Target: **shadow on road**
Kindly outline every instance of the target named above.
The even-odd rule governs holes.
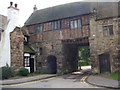
[[[74,73],[68,74],[63,76],[64,79],[74,79],[75,82],[79,81],[77,82],[82,81],[84,80],[81,80],[82,78],[91,74],[91,66],[82,66],[81,69],[83,69],[76,72],[72,72]]]

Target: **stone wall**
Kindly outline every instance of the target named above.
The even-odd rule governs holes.
[[[120,64],[118,60],[118,51],[115,49],[120,46],[119,44],[118,46],[118,29],[119,31],[118,26],[118,18],[110,18],[106,19],[98,20],[95,21],[94,17],[92,17],[90,21],[90,31],[91,29],[90,44],[91,55],[92,61],[92,68],[93,72],[98,72],[99,74],[100,70],[99,61],[99,57],[97,57],[101,54],[105,53],[109,53],[110,55],[110,66],[111,72],[118,72],[120,69],[118,68],[118,64]],[[106,26],[110,26],[108,25],[113,25],[113,33],[115,34],[108,36],[104,36],[103,33],[103,28],[101,27]]]
[[[21,28],[16,27],[12,33],[11,31],[10,38],[11,54],[11,66],[16,70],[17,70],[22,67],[23,67],[23,61],[24,57],[23,59],[24,49],[24,42],[23,44],[24,40],[24,35],[23,35],[21,30],[19,29]]]
[[[50,55],[52,55],[56,57],[57,59],[57,71],[58,69],[57,73],[63,72],[61,71],[62,69],[62,59],[63,61],[62,57],[63,59],[62,54],[62,45],[60,40],[55,40],[57,41],[49,41],[40,43],[36,43],[32,44],[31,45],[36,52],[36,56],[37,66],[37,71],[39,72],[43,72],[47,73],[47,69],[46,71],[47,67],[47,57]]]
[[[78,53],[78,45],[74,44],[68,44],[64,43],[60,40],[54,40],[56,41],[52,40],[54,41],[49,41],[40,43],[32,44],[31,45],[34,49],[36,52],[37,69],[38,72],[42,72],[47,73],[47,66],[48,68],[47,64],[48,66],[47,61],[47,57],[51,55],[55,56],[57,58],[56,62],[57,60],[57,73],[70,73],[76,71],[77,71],[78,67],[77,55]],[[40,48],[42,48],[42,53],[41,55]]]

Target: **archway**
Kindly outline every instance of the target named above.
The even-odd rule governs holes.
[[[57,63],[56,62],[57,58],[53,55],[49,55],[47,58],[47,72],[51,74],[56,74],[57,72]]]
[[[68,40],[63,40],[62,42],[63,46],[64,60],[64,64],[63,65],[64,69],[63,69],[65,73],[70,73],[78,71],[85,69],[86,66],[86,69],[89,65],[91,67],[91,65],[89,63],[90,60],[88,60],[89,56],[88,58],[87,56],[87,60],[84,60],[86,57],[85,53],[86,54],[91,55],[86,52],[86,48],[87,46],[87,51],[90,51],[88,50],[89,48],[89,43],[88,38],[82,38],[84,39],[80,39]],[[83,54],[85,58],[84,58],[80,55],[81,51],[80,48],[81,48],[85,49],[83,53],[82,51],[82,56]],[[91,68],[89,69],[91,70]],[[82,68],[81,67],[82,65]]]

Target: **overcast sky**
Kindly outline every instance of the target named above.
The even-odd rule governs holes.
[[[26,21],[33,11],[33,8],[35,4],[39,10],[40,9],[41,9],[49,7],[58,5],[66,3],[74,2],[83,1],[103,1],[101,0],[0,0],[0,14],[7,16],[7,7],[11,5],[8,3],[12,1],[15,5],[16,2],[18,5],[19,10],[20,8],[19,15],[19,20],[20,26],[23,26],[25,21]],[[115,0],[102,0],[105,1],[117,1]]]

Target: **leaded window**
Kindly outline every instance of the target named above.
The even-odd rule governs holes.
[[[73,29],[80,28],[81,26],[81,19],[74,19],[76,20],[71,20],[70,23],[70,28]]]
[[[25,67],[29,67],[30,65],[30,57],[25,56],[24,59],[24,65]]]

